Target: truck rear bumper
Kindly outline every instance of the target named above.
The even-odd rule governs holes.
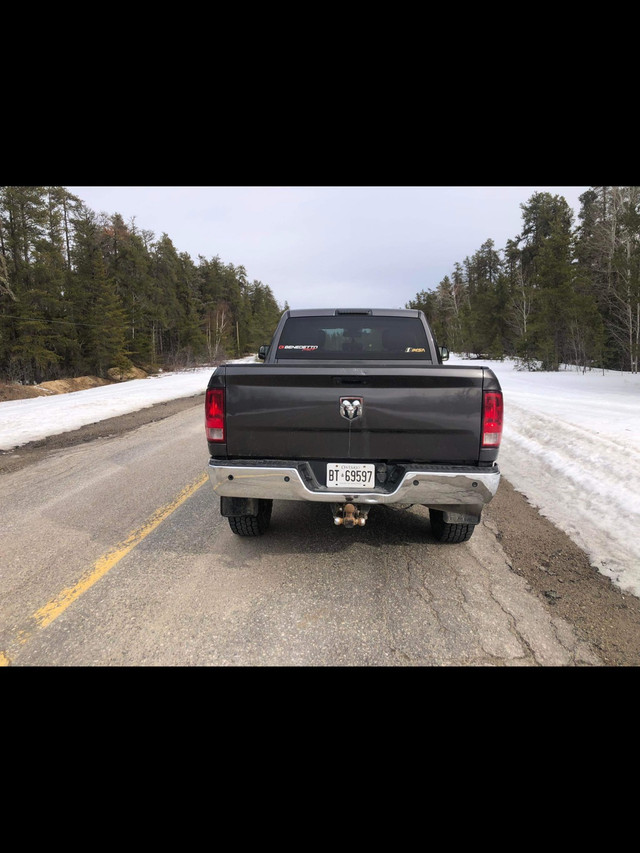
[[[490,468],[478,468],[467,466],[409,465],[399,482],[388,488],[382,486],[367,490],[343,491],[319,485],[310,470],[303,466],[285,462],[279,464],[268,460],[260,464],[237,461],[230,462],[211,458],[208,469],[209,479],[216,493],[221,496],[286,500],[302,500],[333,503],[350,502],[360,504],[420,504],[433,508],[466,512],[479,516],[483,506],[493,498],[499,485],[500,473],[497,464]]]

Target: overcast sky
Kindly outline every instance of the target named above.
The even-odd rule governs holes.
[[[196,263],[199,255],[244,267],[249,281],[257,280],[269,286],[281,307],[286,300],[291,308],[348,307],[402,307],[420,291],[434,289],[445,275],[451,275],[455,263],[473,255],[488,238],[493,240],[497,251],[522,231],[522,205],[537,191],[563,196],[573,210],[576,225],[580,196],[588,187],[370,186],[195,187],[80,186],[67,188],[97,213],[121,214],[127,224],[133,218],[138,229],[152,231],[157,238],[166,232],[178,252],[187,252]]]

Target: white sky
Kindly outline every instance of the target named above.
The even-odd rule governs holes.
[[[138,228],[169,236],[178,252],[187,252],[196,263],[199,254],[208,259],[219,256],[223,263],[245,267],[249,281],[257,280],[269,286],[281,307],[286,300],[292,308],[345,307],[403,307],[421,290],[435,289],[445,275],[451,275],[455,264],[474,254],[488,238],[493,240],[497,251],[522,231],[522,205],[537,191],[563,196],[574,211],[575,224],[580,207],[579,196],[590,187],[448,186],[275,186],[196,187],[75,186],[66,188],[81,198],[95,213],[119,214],[129,223],[133,217]]]
[[[479,362],[493,368],[505,392],[505,427],[498,461],[504,477],[588,553],[593,564],[624,591],[640,597],[640,435],[640,375],[595,371],[583,374],[574,370],[555,373],[526,373],[515,371],[513,362]],[[205,392],[212,368],[191,371],[163,375],[61,395],[0,403],[0,450],[6,449],[168,400]],[[203,417],[203,469],[207,462]],[[2,484],[10,474],[0,477],[0,506],[2,502]],[[454,355],[449,363],[466,363]]]

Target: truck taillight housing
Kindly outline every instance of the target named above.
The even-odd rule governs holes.
[[[502,392],[488,391],[484,393],[482,433],[482,448],[498,448],[500,445],[503,426],[503,397]]]
[[[224,389],[220,388],[214,388],[206,390],[205,405],[205,420],[206,436],[208,441],[221,442],[225,441],[224,395]]]

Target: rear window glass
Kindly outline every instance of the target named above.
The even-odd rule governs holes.
[[[289,317],[286,322],[274,357],[281,359],[341,359],[424,360],[431,361],[428,342],[424,327],[419,319],[414,317],[385,317],[340,315],[336,317]]]

